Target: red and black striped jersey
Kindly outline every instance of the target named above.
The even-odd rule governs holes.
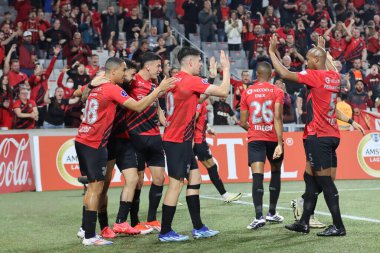
[[[31,100],[27,100],[24,104],[21,100],[16,100],[13,106],[13,109],[20,108],[21,112],[27,114],[27,113],[31,113],[33,112],[33,108],[37,106],[36,105],[35,101]],[[15,127],[15,129],[34,129],[35,125],[35,121],[36,122],[34,118],[20,118],[16,116]]]

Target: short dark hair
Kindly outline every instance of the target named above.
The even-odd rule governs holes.
[[[113,69],[120,67],[120,66],[124,61],[125,60],[115,57],[111,57],[106,61],[105,66],[105,71],[108,72]]]
[[[177,57],[178,60],[180,64],[185,57],[190,56],[200,56],[201,54],[197,49],[189,47],[182,47],[179,51]]]
[[[137,71],[137,65],[130,60],[125,58],[124,59],[125,64],[126,62],[127,69],[136,69]]]
[[[147,52],[143,54],[141,58],[141,68],[144,67],[147,62],[160,60],[161,62],[162,58],[157,54],[152,52]]]
[[[257,72],[259,72],[266,75],[269,78],[271,76],[272,72],[272,68],[271,64],[265,61],[261,61],[263,62],[258,63],[257,68]]]

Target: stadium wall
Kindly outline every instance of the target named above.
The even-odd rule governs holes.
[[[74,146],[74,138],[76,134],[76,129],[60,129],[58,130],[22,130],[1,131],[0,136],[0,193],[34,190],[38,191],[79,189],[83,186],[76,179],[80,175],[78,162]],[[358,131],[352,132],[342,132],[340,145],[338,149],[338,166],[337,179],[369,179],[380,178],[380,131],[369,132],[363,137]],[[251,182],[251,174],[248,164],[246,134],[241,128],[232,126],[215,127],[218,133],[216,137],[207,139],[214,157],[219,166],[219,172],[223,181],[228,183],[241,182]],[[303,180],[303,174],[305,163],[305,157],[302,139],[302,132],[285,132],[284,137],[285,158],[282,168],[282,180]],[[112,186],[123,186],[123,178],[116,168],[112,181]],[[200,164],[203,182],[210,183],[209,178],[205,168]],[[270,173],[269,164],[265,166],[265,180],[270,179]],[[150,183],[150,172],[146,169],[145,180],[146,185]]]

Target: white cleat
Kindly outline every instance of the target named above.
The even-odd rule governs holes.
[[[247,229],[255,230],[260,228],[266,225],[264,224],[266,223],[263,217],[262,216],[258,219],[254,219],[247,227]]]
[[[81,226],[79,230],[77,233],[77,237],[80,239],[84,239],[85,235],[85,232],[82,228]]]
[[[284,217],[280,215],[279,216],[279,212],[278,214],[277,211],[275,215],[271,215],[268,211],[266,218],[266,221],[270,223],[280,223],[284,221]]]
[[[95,237],[87,239],[85,237],[82,241],[82,244],[86,246],[102,246],[111,245],[114,243],[110,241],[108,241],[104,239],[98,235],[95,236]]]
[[[241,199],[242,195],[241,193],[227,193],[225,197],[224,195],[223,198],[225,203],[230,203],[234,201],[236,201],[240,199]]]

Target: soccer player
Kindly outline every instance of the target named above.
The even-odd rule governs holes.
[[[223,70],[223,80],[220,86],[210,85],[207,80],[198,77],[202,64],[200,52],[192,48],[184,47],[178,52],[178,60],[181,66],[181,71],[175,76],[177,79],[176,86],[168,92],[166,97],[167,117],[166,127],[163,137],[163,144],[167,161],[169,180],[169,185],[164,200],[162,210],[162,225],[159,240],[163,242],[175,242],[189,240],[188,236],[181,235],[174,232],[171,227],[176,209],[178,198],[184,183],[184,178],[188,178],[188,184],[186,192],[186,200],[193,225],[194,228],[192,232],[194,238],[205,238],[213,236],[219,233],[206,227],[202,222],[200,215],[200,205],[199,192],[201,180],[201,176],[192,151],[192,145],[194,134],[194,126],[197,104],[201,93],[221,97],[225,97],[229,94],[230,80],[230,64],[223,51],[221,53],[221,66]]]
[[[333,180],[337,166],[336,150],[339,144],[340,135],[337,123],[336,111],[335,111],[337,95],[340,89],[340,74],[332,70],[328,70],[326,66],[326,53],[324,49],[320,47],[316,47],[309,50],[306,56],[307,65],[308,69],[301,72],[291,72],[284,67],[276,56],[277,40],[276,36],[272,36],[270,42],[269,52],[274,67],[279,74],[285,79],[302,84],[306,84],[309,90],[307,98],[307,120],[304,133],[304,143],[307,162],[304,175],[304,179],[306,186],[303,213],[301,219],[293,224],[285,226],[289,230],[304,233],[309,233],[309,221],[311,213],[314,209],[318,194],[323,191],[325,200],[333,219],[333,225],[329,226],[323,231],[316,234],[319,236],[343,236],[347,234],[341,217],[339,203],[339,194]]]
[[[256,217],[247,227],[249,229],[257,229],[264,226],[267,222],[279,223],[285,219],[276,212],[277,201],[279,197],[281,185],[281,167],[283,159],[283,108],[284,92],[273,84],[269,83],[272,73],[272,68],[270,64],[266,62],[262,62],[258,64],[256,72],[257,78],[255,85],[251,86],[242,94],[241,105],[241,126],[248,131],[248,163],[251,168],[253,181],[252,192],[253,202],[255,207]],[[263,187],[264,171],[264,166],[266,158],[269,160],[271,167],[271,179],[269,187],[270,195],[270,200],[269,211],[266,216],[266,221],[263,217],[263,197],[264,191]]]
[[[144,233],[152,232],[152,228],[161,231],[161,225],[156,216],[158,207],[162,196],[163,187],[165,176],[165,159],[160,130],[158,126],[158,121],[164,126],[166,120],[164,114],[159,105],[158,100],[156,100],[141,113],[130,111],[126,117],[127,122],[127,126],[131,140],[137,153],[138,163],[139,182],[135,191],[131,207],[131,225]],[[160,56],[151,52],[145,52],[141,58],[141,69],[135,76],[128,89],[128,94],[133,98],[138,101],[151,93],[156,87],[155,83],[162,70],[161,64],[162,60]],[[148,166],[152,177],[152,182],[149,193],[149,206],[147,218],[147,222],[140,223],[138,216],[141,190],[144,178],[144,172],[146,165]]]
[[[230,193],[226,191],[223,183],[218,173],[218,168],[214,160],[212,155],[208,144],[206,141],[206,132],[214,136],[215,136],[215,132],[212,128],[208,127],[207,114],[207,100],[201,101],[204,98],[201,98],[197,106],[196,117],[196,121],[194,133],[194,145],[193,150],[194,154],[197,158],[206,168],[211,181],[220,194],[223,198],[226,203],[239,200],[243,195],[240,193]],[[214,57],[211,57],[210,62],[210,76],[208,80],[212,85],[217,73],[217,65]]]
[[[84,111],[83,120],[78,130],[78,134],[75,139],[75,146],[81,170],[89,179],[88,189],[84,198],[85,207],[84,218],[84,223],[85,237],[82,242],[85,245],[108,245],[113,243],[97,236],[95,233],[97,214],[99,207],[99,201],[103,188],[106,171],[107,155],[107,150],[106,146],[112,129],[112,125],[115,115],[117,105],[119,104],[126,108],[140,112],[148,106],[163,92],[170,87],[172,87],[173,79],[167,79],[153,92],[145,98],[137,102],[133,99],[121,88],[114,84],[120,84],[124,82],[126,71],[126,65],[124,61],[118,58],[113,57],[108,59],[105,65],[105,75],[100,86],[96,87],[89,93]]]

